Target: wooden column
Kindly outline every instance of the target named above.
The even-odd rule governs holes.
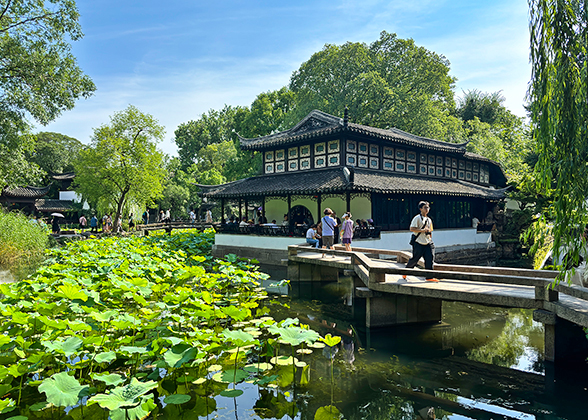
[[[349,192],[350,191],[346,192],[346,211],[349,212],[350,212],[351,193]]]
[[[243,199],[239,198],[239,224],[242,220],[242,200]]]
[[[287,202],[288,226],[288,231],[290,234],[293,230],[291,212],[291,196],[292,195],[288,194],[287,198]]]
[[[321,215],[322,197],[320,193],[316,196],[318,197],[317,200],[317,221],[314,222],[318,224],[318,223],[321,219],[322,216]]]
[[[249,221],[248,212],[248,199],[245,199],[245,216],[247,220],[248,221]]]
[[[262,211],[262,215],[265,220],[265,214],[266,210],[265,205],[265,198],[267,197],[263,196],[261,201]]]
[[[224,198],[221,198],[221,224],[225,224],[225,202]]]

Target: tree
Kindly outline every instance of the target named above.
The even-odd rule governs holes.
[[[35,163],[44,171],[48,174],[56,174],[74,171],[74,163],[83,147],[83,145],[79,140],[59,133],[47,132],[41,132],[36,134],[36,141],[34,149],[26,155],[28,160]]]
[[[588,193],[588,100],[588,0],[530,0],[530,16],[532,80],[529,92],[534,138],[536,142],[539,159],[535,169],[535,175],[540,189],[547,196],[553,196],[554,200],[542,216],[543,221],[552,222],[554,259],[559,261],[561,249],[565,248],[569,258],[568,262],[577,265],[581,248],[587,246],[580,233],[588,221],[587,197]]]
[[[18,176],[22,171],[22,164],[26,161],[22,155],[30,148],[29,135],[30,125],[27,120],[29,116],[42,124],[46,124],[56,118],[62,112],[73,108],[76,100],[81,97],[89,97],[96,88],[89,77],[83,74],[70,50],[69,40],[74,41],[81,39],[83,35],[78,20],[79,14],[74,0],[52,0],[48,2],[32,0],[5,0],[0,6],[0,155],[10,155],[11,160],[4,161],[0,166],[0,183],[4,185],[15,180],[11,177]],[[23,170],[35,169],[34,164]],[[22,177],[16,181],[25,181],[28,177]]]
[[[419,135],[451,140],[451,133],[446,126],[454,127],[456,119],[451,114],[455,107],[452,89],[455,79],[449,75],[449,61],[443,56],[416,45],[412,39],[403,40],[392,34],[383,31],[379,39],[370,45],[348,42],[341,46],[326,44],[323,50],[312,55],[291,77],[290,88],[296,95],[296,108],[289,116],[290,125],[296,123],[314,108],[340,117],[347,105],[353,122],[381,128],[395,127]]]
[[[132,105],[123,111],[115,113],[111,118],[110,124],[94,129],[90,147],[80,152],[80,158],[75,165],[77,189],[87,201],[96,206],[114,206],[116,210],[114,222],[116,226],[126,204],[131,203],[141,206],[148,204],[161,195],[165,173],[163,162],[163,155],[155,146],[163,139],[164,129],[151,115],[143,113]]]

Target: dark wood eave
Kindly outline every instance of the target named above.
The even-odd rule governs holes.
[[[242,150],[272,150],[280,147],[284,147],[330,136],[349,133],[371,140],[391,142],[417,148],[451,153],[464,154],[467,143],[456,144],[414,135],[395,128],[387,129],[381,129],[359,124],[350,123],[346,124],[342,118],[336,117],[318,110],[314,110],[310,113],[294,127],[288,130],[256,138],[247,139],[238,134]]]

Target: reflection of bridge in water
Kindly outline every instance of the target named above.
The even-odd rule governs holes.
[[[417,270],[405,268],[405,263],[411,256],[408,252],[359,248],[354,248],[354,252],[324,250],[300,246],[289,246],[288,277],[291,281],[337,281],[340,271],[347,270],[353,274],[355,284],[354,291],[354,305],[365,299],[366,323],[367,328],[382,327],[406,324],[441,322],[442,301],[456,301],[492,306],[535,309],[533,318],[545,325],[545,361],[569,360],[573,355],[585,360],[588,350],[588,342],[582,327],[588,327],[588,289],[576,285],[552,284],[557,272],[510,268],[435,264],[434,270]],[[441,279],[438,283],[425,281],[425,276]]]

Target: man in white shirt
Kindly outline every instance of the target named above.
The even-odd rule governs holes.
[[[428,216],[430,205],[428,201],[421,201],[418,206],[420,211],[420,213],[413,218],[410,226],[410,231],[416,236],[416,240],[413,246],[413,257],[406,263],[406,268],[414,268],[417,264],[421,257],[423,257],[425,262],[425,269],[429,270],[433,270],[434,256],[434,245],[432,239],[433,224],[431,219]],[[438,282],[439,280],[435,278],[426,278],[427,281]]]

